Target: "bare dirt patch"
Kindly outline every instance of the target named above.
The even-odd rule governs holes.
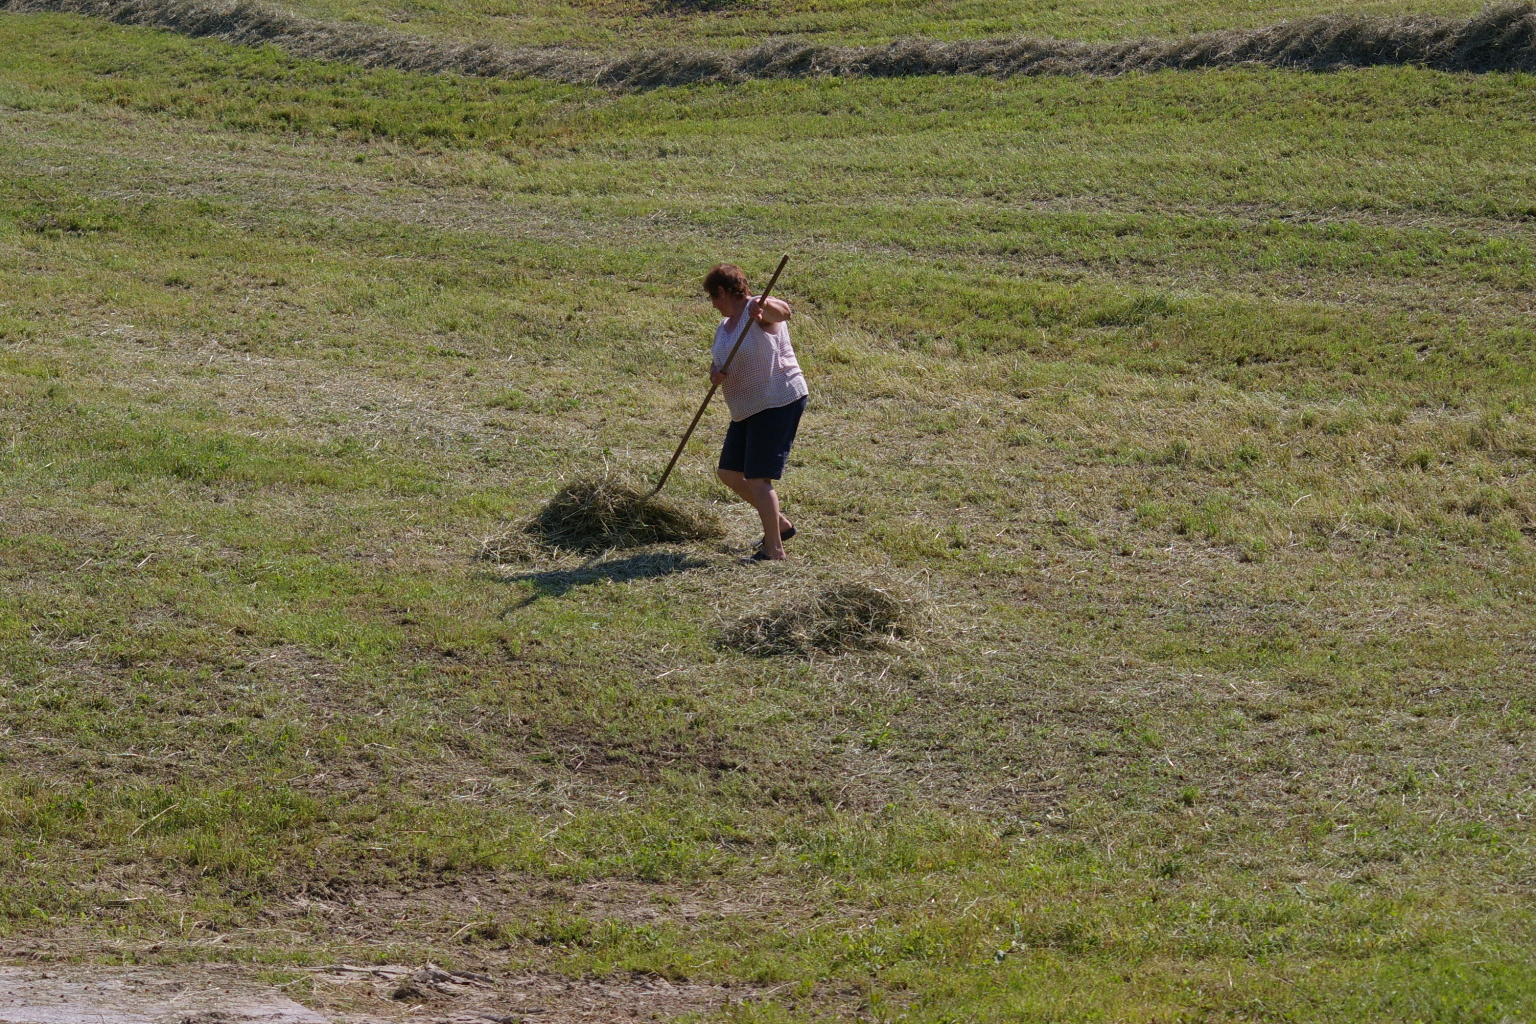
[[[370,1024],[401,1019],[434,1024],[511,1024],[525,1021],[558,1024],[647,1022],[712,1011],[755,995],[756,990],[703,983],[677,983],[651,976],[569,979],[544,972],[499,978],[472,970],[452,970],[432,965],[341,965],[314,969],[307,1001],[320,1008],[307,1007],[278,990],[227,970],[201,967],[156,968],[0,967],[0,1022],[19,1024],[317,1024]]]
[[[268,924],[300,931],[319,931],[344,940],[352,958],[368,958],[368,952],[421,946],[449,950],[457,966],[492,974],[513,969],[529,948],[519,940],[543,946],[540,923],[552,913],[576,916],[595,923],[663,924],[682,929],[729,918],[759,927],[810,918],[833,899],[823,892],[808,896],[780,878],[716,880],[686,883],[659,883],[607,878],[576,883],[514,872],[468,875],[437,885],[390,887],[336,885],[317,888],[265,911]]]
[[[541,973],[498,980],[477,972],[459,972],[428,965],[418,968],[391,966],[334,968],[316,973],[315,995],[319,1002],[334,997],[355,1005],[370,1005],[366,1011],[337,1013],[332,1019],[347,1024],[364,1024],[408,1015],[412,1021],[428,1020],[448,1024],[520,1024],[526,1020],[546,1024],[619,1024],[670,1019],[686,1014],[707,1013],[755,994],[753,990],[702,983],[674,983],[661,978],[645,976],[610,979],[569,979]]]
[[[263,1024],[325,1024],[326,1018],[266,986],[209,974],[153,972],[135,969],[42,969],[0,967],[0,1021],[21,1024],[205,1024],[259,1021]]]

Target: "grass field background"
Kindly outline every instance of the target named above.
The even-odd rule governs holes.
[[[951,40],[1017,35],[1107,41],[1146,37],[1164,38],[1230,28],[1260,28],[1278,21],[1338,13],[1341,5],[1315,0],[1294,0],[1285,3],[1229,0],[1191,4],[1094,0],[1089,2],[1003,5],[965,0],[947,3],[879,2],[872,0],[620,0],[616,2],[552,3],[547,0],[364,0],[306,0],[286,8],[321,18],[385,26],[407,26],[411,32],[487,40],[516,45],[570,45],[593,49],[632,49],[638,47],[683,45],[725,48],[754,45],[768,35],[853,45],[881,43],[909,35]],[[1440,0],[1434,4],[1401,0],[1374,0],[1346,5],[1352,15],[1393,17],[1421,15],[1451,17],[1471,15],[1485,5],[1467,0]]]
[[[1299,76],[1269,71],[1170,73],[1110,80],[811,80],[617,93],[531,82],[477,82],[297,60],[61,16],[0,16],[0,950],[61,960],[189,964],[223,960],[287,983],[313,1002],[304,967],[373,960],[729,981],[765,994],[732,1019],[1521,1021],[1536,1012],[1531,926],[1533,137],[1527,76],[1451,76],[1409,68]],[[551,495],[563,477],[614,469],[654,473],[701,395],[711,314],[696,281],[728,257],[759,273],[792,253],[783,290],[815,397],[786,483],[787,510],[803,530],[784,568],[739,567],[755,518],[709,480],[722,412],[708,419],[675,486],[680,495],[717,504],[733,530],[726,545],[497,565],[473,557]],[[927,609],[911,640],[877,651],[807,659],[749,659],[718,644],[733,617],[849,577],[895,582]],[[1210,26],[1159,21],[1158,10],[1037,12],[1017,29],[1109,35],[1274,21],[1291,8],[1207,9]],[[666,32],[715,33],[725,12],[680,21]],[[890,32],[943,32],[893,9]],[[1011,31],[953,11],[954,32]]]

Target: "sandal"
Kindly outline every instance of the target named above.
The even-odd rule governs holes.
[[[792,524],[787,530],[781,532],[781,541],[786,541],[796,536],[797,530]],[[754,550],[761,550],[763,543],[762,538],[754,544]]]

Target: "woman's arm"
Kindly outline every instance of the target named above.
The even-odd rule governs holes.
[[[787,302],[770,296],[766,301],[753,300],[750,314],[753,321],[764,327],[786,321],[792,317],[793,311]],[[709,371],[711,382],[716,385],[723,384],[728,375],[712,362]]]
[[[754,302],[752,315],[754,320],[760,324],[770,324],[788,321],[793,315],[792,309],[788,303],[781,299],[771,296],[765,300]]]

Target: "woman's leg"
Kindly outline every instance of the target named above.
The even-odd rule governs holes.
[[[782,514],[772,479],[748,479],[739,471],[720,469],[716,471],[720,480],[757,510],[764,525],[763,552],[771,559],[784,558],[781,534],[793,525]]]
[[[739,471],[720,468],[717,472],[718,479],[744,500],[750,503],[752,499],[750,490],[746,486],[744,474]]]
[[[750,500],[759,513],[764,530],[762,555],[769,560],[783,560],[785,556],[782,540],[782,532],[785,521],[782,516],[776,491],[770,478],[750,478],[743,481],[753,494]]]

